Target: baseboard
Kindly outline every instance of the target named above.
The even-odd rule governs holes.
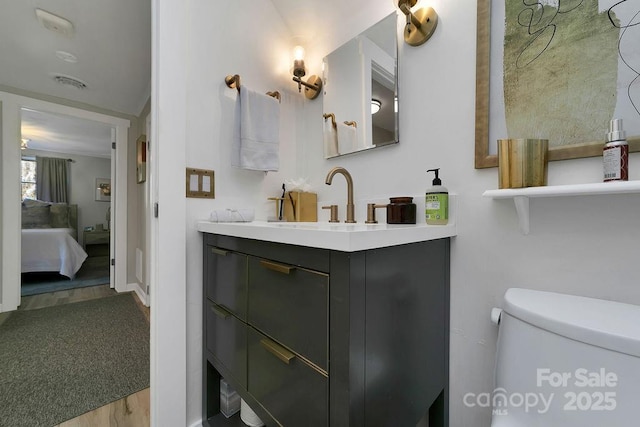
[[[149,307],[149,302],[148,297],[145,292],[141,289],[140,283],[134,282],[136,283],[128,283],[125,287],[124,291],[122,292],[128,292],[132,291],[136,292],[136,293],[143,304],[147,307]]]
[[[201,421],[197,421],[197,422],[191,425],[190,427],[203,427],[203,426]]]

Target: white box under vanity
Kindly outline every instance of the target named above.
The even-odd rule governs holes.
[[[220,223],[198,222],[198,230],[204,233],[203,376],[203,426],[243,426],[238,415],[227,419],[220,411],[219,381],[222,376],[240,395],[267,426],[328,426],[337,427],[414,426],[426,416],[431,426],[448,426],[449,329],[449,241],[456,231],[455,226],[338,224],[302,223]]]

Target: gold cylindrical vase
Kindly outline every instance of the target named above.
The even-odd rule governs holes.
[[[548,139],[498,139],[499,188],[518,188],[540,186],[545,186],[547,182],[548,148]]]

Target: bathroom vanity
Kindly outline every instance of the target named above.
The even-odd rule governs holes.
[[[449,271],[449,237],[455,235],[455,226],[428,226],[350,225],[259,223],[229,224],[200,222],[197,229],[203,233],[204,259],[203,348],[203,426],[243,426],[238,415],[228,419],[220,412],[219,379],[224,377],[268,426],[300,427],[328,426],[337,427],[414,426],[426,416],[431,427],[448,425]]]

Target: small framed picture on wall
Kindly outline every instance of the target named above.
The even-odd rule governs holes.
[[[95,191],[95,200],[100,201],[111,202],[111,186],[109,178],[96,178]]]

